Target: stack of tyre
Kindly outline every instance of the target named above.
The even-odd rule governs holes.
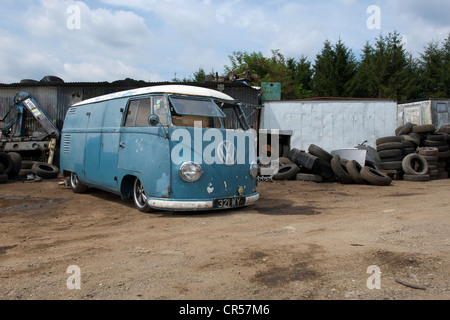
[[[403,147],[407,144],[406,140],[418,147],[417,153],[425,158],[427,162],[429,171],[428,173],[431,180],[448,178],[450,165],[450,149],[448,135],[450,132],[450,126],[442,126],[438,131],[433,124],[419,125],[409,123],[396,129],[396,134],[402,139]],[[404,156],[407,155],[404,148]],[[414,177],[415,181],[420,178]],[[416,168],[419,163],[415,163]],[[407,177],[409,180],[411,177]],[[421,178],[425,180],[427,178]]]
[[[402,163],[402,167],[404,172],[403,179],[407,181],[429,181],[430,179],[429,161],[425,151],[422,155],[419,148],[419,153],[412,153],[404,157]]]
[[[444,179],[448,178],[448,174],[446,170],[447,161],[450,152],[448,142],[447,133],[438,132],[434,132],[427,135],[424,141],[424,148],[432,149],[434,160],[433,158],[432,163],[429,163],[430,167],[430,175],[431,179]]]
[[[437,148],[431,147],[420,147],[418,150],[418,154],[423,157],[426,161],[428,166],[428,173],[431,180],[437,179],[439,175],[438,171],[438,167],[437,165],[439,157],[439,151]]]
[[[42,162],[22,160],[22,156],[18,153],[12,152],[4,153],[6,152],[0,152],[0,183],[6,183],[15,179],[32,174],[36,177],[47,179],[54,179],[58,177],[59,173],[59,168],[54,165]]]
[[[449,177],[450,175],[450,129],[450,125],[444,125],[439,128],[438,132],[444,133],[447,134],[447,143],[449,147],[449,151],[445,152],[441,152],[439,155],[439,161],[441,161],[441,164],[439,164],[440,167],[444,167],[444,162],[445,164],[445,170],[447,173],[447,177]],[[441,175],[445,177],[445,174]]]
[[[387,137],[382,137],[376,140],[376,149],[379,155],[380,159],[380,169],[385,170],[391,170],[402,171],[402,161],[404,156],[412,152],[415,152],[415,148],[413,142],[403,139],[399,136],[385,136]]]

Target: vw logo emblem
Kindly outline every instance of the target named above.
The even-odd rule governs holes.
[[[237,157],[236,154],[236,149],[233,143],[227,140],[222,142],[218,145],[218,156],[221,162],[222,163],[227,166],[233,166],[236,162]]]

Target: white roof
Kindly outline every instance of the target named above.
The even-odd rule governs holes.
[[[160,86],[156,86],[141,88],[130,90],[118,92],[85,100],[74,105],[75,106],[94,103],[104,101],[120,98],[155,93],[166,93],[197,96],[208,97],[224,100],[233,101],[233,98],[219,91],[200,87],[184,85],[162,85]]]

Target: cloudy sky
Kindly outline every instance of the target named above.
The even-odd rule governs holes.
[[[14,83],[24,79],[40,80],[47,75],[53,75],[63,78],[66,82],[89,81],[112,81],[128,78],[155,82],[172,80],[176,76],[181,79],[191,77],[199,68],[223,74],[225,65],[229,65],[229,55],[236,51],[260,52],[269,57],[272,49],[278,49],[286,57],[299,58],[304,54],[312,63],[327,39],[334,43],[340,38],[359,57],[362,48],[367,41],[373,44],[378,35],[398,31],[403,37],[407,50],[415,55],[420,54],[426,44],[432,41],[442,41],[450,34],[450,1],[432,0],[338,0],[331,1],[277,0],[100,0],[91,1],[54,0],[0,0],[0,83]]]

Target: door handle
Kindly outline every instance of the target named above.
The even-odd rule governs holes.
[[[124,142],[120,142],[119,147],[124,148],[125,148],[125,143]]]

